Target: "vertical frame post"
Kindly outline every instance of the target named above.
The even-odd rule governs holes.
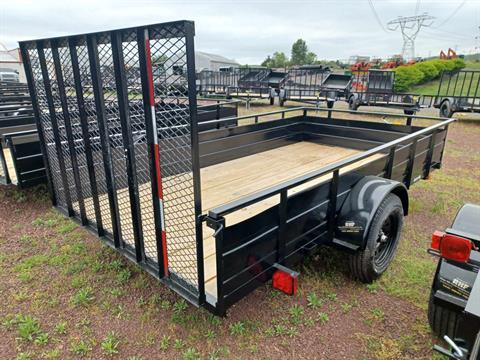
[[[424,179],[428,178],[428,177],[430,173],[433,154],[437,132],[437,130],[434,130],[431,135],[429,142],[427,155],[426,156],[424,169],[423,173],[423,177]]]
[[[111,158],[110,142],[108,134],[108,127],[103,94],[103,85],[101,77],[97,43],[95,35],[87,35],[87,43],[92,81],[96,110],[97,119],[100,136],[107,189],[112,222],[113,237],[115,247],[120,247],[120,236],[121,232],[119,220],[118,208],[113,171],[113,166]]]
[[[55,106],[53,102],[53,97],[50,80],[46,63],[46,60],[43,46],[45,42],[41,41],[37,41],[37,48],[46,95],[50,116],[56,149],[60,169],[61,175],[62,185],[64,189],[65,199],[68,216],[73,216],[74,214],[72,206],[69,188],[66,176],[66,172],[65,163],[62,155],[61,142],[59,134],[58,125],[56,114]]]
[[[81,222],[83,226],[87,224],[83,195],[82,195],[80,179],[78,171],[78,165],[70,118],[70,113],[69,113],[61,64],[60,61],[58,49],[58,45],[56,41],[52,41],[51,45],[52,54],[54,63],[56,80],[57,80],[58,88],[61,104],[65,126],[65,130],[69,149],[70,158],[75,185],[75,189],[79,206]]]
[[[288,207],[287,209],[288,194],[286,189],[280,193],[279,214],[278,212],[279,220],[278,232],[277,257],[277,261],[280,265],[284,261],[285,257],[286,241],[286,232],[287,216]]]
[[[89,177],[91,194],[93,202],[97,232],[98,236],[103,236],[104,232],[102,219],[99,202],[95,170],[88,127],[88,118],[85,109],[85,103],[83,95],[83,88],[81,78],[75,39],[71,38],[69,41],[69,46],[75,87],[76,97],[78,106],[80,122],[84,144],[85,157],[87,165]]]
[[[47,179],[47,186],[50,198],[53,206],[57,206],[57,202],[53,186],[53,182],[47,151],[45,144],[44,132],[40,117],[40,111],[38,107],[38,102],[37,95],[35,89],[32,67],[29,55],[27,50],[25,44],[21,43],[20,46],[21,55],[27,80],[28,86],[29,91],[32,102],[33,111],[38,133],[40,142],[40,146],[45,167]]]
[[[190,64],[187,68],[188,100],[191,128],[192,165],[193,179],[195,210],[196,239],[197,243],[197,266],[198,276],[199,304],[205,303],[204,263],[203,248],[203,237],[201,215],[202,211],[201,194],[200,169],[198,132],[197,119],[197,110],[195,70],[194,35],[194,25],[190,22],[185,22],[185,36],[186,56],[187,64]]]
[[[328,224],[327,223],[328,229],[328,236],[330,241],[332,241],[334,237],[336,221],[336,215],[337,199],[339,180],[339,169],[333,171],[332,178],[330,183],[329,196],[329,201],[327,210]]]
[[[153,77],[150,49],[150,41],[147,27],[137,29],[137,38],[141,80],[147,139],[149,154],[149,162],[151,185],[152,201],[154,213],[158,270],[158,274],[160,278],[168,277],[168,258],[166,244],[165,224],[163,216],[162,189],[158,143],[158,136],[155,112],[155,99]]]
[[[410,146],[409,151],[409,159],[406,171],[405,182],[406,187],[409,189],[412,181],[413,170],[415,159],[416,147],[417,143],[417,139],[415,138]]]
[[[112,31],[111,35],[113,61],[115,76],[116,88],[121,126],[126,162],[126,167],[128,179],[128,186],[131,209],[132,223],[137,263],[145,260],[140,209],[137,177],[134,148],[131,129],[132,129],[129,110],[128,92],[122,44],[122,33],[118,31]]]
[[[395,156],[396,146],[394,146],[390,148],[388,158],[387,164],[385,172],[385,178],[390,179],[392,179],[393,168],[394,164]]]

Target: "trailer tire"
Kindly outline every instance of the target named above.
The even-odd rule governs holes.
[[[365,283],[370,283],[379,278],[388,267],[395,255],[400,240],[403,223],[404,213],[402,203],[400,199],[397,195],[390,193],[383,200],[376,211],[368,233],[365,249],[358,251],[350,256],[349,266],[353,277]]]
[[[270,104],[270,105],[274,105],[274,98],[272,97],[271,96],[269,100]]]
[[[285,102],[285,100],[283,99],[279,99],[279,104],[282,108],[284,106]]]
[[[428,308],[428,318],[429,324],[433,333],[440,337],[447,335],[452,339],[454,339],[457,326],[460,319],[460,314],[452,310],[446,308],[434,303],[434,295],[432,289],[430,296]]]
[[[348,105],[350,110],[358,110],[359,105],[357,100],[356,100],[354,96],[351,96],[349,99]]]
[[[450,118],[452,117],[454,112],[453,112],[451,104],[449,100],[445,100],[445,101],[441,103],[440,108],[439,114],[441,117]]]

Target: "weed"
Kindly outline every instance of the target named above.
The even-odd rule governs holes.
[[[161,338],[160,343],[160,349],[165,351],[166,350],[169,348],[170,342],[170,336],[165,335]]]
[[[305,323],[304,321],[305,326],[314,326],[315,322],[315,319],[312,317],[308,317],[305,321]]]
[[[220,318],[214,315],[210,314],[209,316],[209,320],[210,324],[216,327],[220,326],[221,322]]]
[[[385,317],[385,314],[383,310],[379,308],[375,308],[371,310],[371,315],[373,319],[379,321],[383,321]]]
[[[80,340],[71,342],[70,346],[70,350],[72,353],[81,357],[87,355],[92,349],[91,345],[82,339]]]
[[[72,299],[73,304],[77,306],[85,306],[92,302],[94,299],[93,291],[90,287],[86,287],[81,289],[76,292]]]
[[[326,324],[329,320],[329,318],[327,314],[322,312],[320,313],[318,313],[317,320],[319,322],[322,324]]]
[[[180,313],[187,309],[188,306],[185,300],[181,299],[181,300],[174,303],[173,308],[174,313]]]
[[[29,341],[33,341],[36,335],[40,334],[40,325],[37,319],[32,317],[29,315],[20,315],[16,317],[16,321],[18,328],[18,334],[21,339]]]
[[[66,329],[67,323],[65,322],[59,322],[55,327],[55,332],[60,335],[66,334]]]
[[[35,344],[38,345],[44,345],[48,344],[49,340],[49,334],[44,332],[40,332],[36,337],[34,341]]]
[[[316,308],[320,307],[322,304],[322,302],[314,292],[311,292],[307,297],[307,303],[309,307]]]
[[[353,306],[352,305],[347,303],[343,303],[341,306],[343,313],[349,313]]]
[[[16,357],[15,360],[30,360],[31,358],[31,353],[29,352],[21,352],[23,353],[19,353]]]
[[[181,339],[176,339],[174,342],[174,348],[178,350],[183,348],[185,345],[184,341]]]
[[[328,292],[326,295],[327,299],[331,301],[336,301],[337,299],[337,294],[333,292]]]
[[[379,284],[376,282],[374,282],[366,285],[367,289],[370,293],[375,293],[373,294],[377,293],[378,287],[379,289]]]
[[[237,321],[229,326],[229,329],[230,335],[234,336],[237,335],[243,335],[246,333],[246,329],[245,324],[243,321]]]
[[[117,279],[120,284],[126,284],[131,277],[132,275],[129,269],[122,269],[117,275]]]
[[[31,243],[33,240],[33,238],[29,235],[21,235],[19,239],[22,243]]]
[[[201,359],[201,357],[198,351],[194,348],[188,348],[183,352],[182,357],[183,360],[194,360]]]
[[[205,339],[206,338],[210,340],[214,339],[215,337],[215,332],[213,330],[209,329],[209,331],[208,329],[205,335]]]
[[[289,313],[293,322],[293,323],[297,324],[301,322],[301,317],[302,317],[304,313],[304,309],[301,305],[295,304],[289,308]]]
[[[42,354],[42,357],[46,359],[56,359],[60,357],[60,350],[58,349],[51,349],[53,350],[48,350]]]
[[[120,343],[119,339],[114,332],[110,332],[103,340],[101,343],[101,347],[103,354],[107,356],[111,356],[118,353],[118,347]]]
[[[171,307],[171,305],[169,301],[167,300],[162,300],[160,304],[160,308],[163,310],[169,310]]]

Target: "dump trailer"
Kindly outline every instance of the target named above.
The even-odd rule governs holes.
[[[245,67],[239,69],[240,74],[236,86],[228,86],[226,95],[227,99],[234,98],[242,99],[246,101],[248,106],[251,99],[268,99],[272,105],[277,94],[276,90],[270,86],[269,80],[273,70],[260,66],[258,67]]]
[[[311,104],[311,103],[318,104],[321,100],[321,96],[320,92],[322,84],[330,73],[330,69],[319,65],[305,65],[289,69],[282,88],[279,93],[279,102],[282,107],[286,101],[293,101]]]
[[[376,106],[403,110],[405,114],[413,114],[420,110],[420,108],[425,107],[419,95],[403,93],[395,93],[394,89],[395,81],[395,73],[390,70],[369,69],[368,72],[359,72],[353,76],[349,90],[345,99],[348,103],[349,109],[356,110],[361,106]]]
[[[440,116],[445,117],[450,117],[457,112],[463,112],[480,113],[480,70],[458,70],[456,71],[443,71],[441,75],[438,89],[433,106],[439,109]]]
[[[391,262],[400,238],[404,215],[408,214],[408,188],[441,166],[448,128],[453,119],[413,117],[414,125],[398,125],[372,120],[372,113],[300,108],[236,118],[237,126],[198,132],[194,53],[194,24],[189,20],[110,31],[21,42],[20,46],[32,97],[53,206],[94,232],[106,243],[150,273],[193,304],[205,307],[215,314],[225,315],[227,308],[272,278],[274,286],[289,294],[296,293],[297,273],[291,268],[322,245],[330,245],[349,253],[352,274],[362,281],[369,282],[379,277]],[[152,61],[156,57],[185,65],[186,82],[181,92],[189,95],[186,99],[153,84]],[[125,74],[125,67],[139,67],[141,93],[130,89]],[[185,103],[184,111],[155,113],[154,106],[157,101]],[[113,64],[115,92],[105,77],[112,75],[101,71],[101,63]],[[62,78],[65,73],[73,73],[73,86],[66,86]],[[89,68],[90,80],[81,75],[80,68]],[[381,114],[386,119],[398,120],[398,115]],[[143,107],[128,106],[141,98]],[[212,125],[224,120],[211,120]]]

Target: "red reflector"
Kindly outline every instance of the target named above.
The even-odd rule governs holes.
[[[449,234],[446,234],[441,241],[440,246],[440,253],[442,257],[452,260],[460,262],[468,262],[472,248],[472,243],[470,240],[457,236]]]
[[[283,292],[289,295],[296,295],[297,289],[297,275],[291,274],[277,269],[273,275],[273,286],[274,288]]]
[[[440,244],[442,239],[445,235],[445,233],[440,231],[434,231],[434,234],[433,232],[432,237],[431,248],[435,250],[440,251]]]

